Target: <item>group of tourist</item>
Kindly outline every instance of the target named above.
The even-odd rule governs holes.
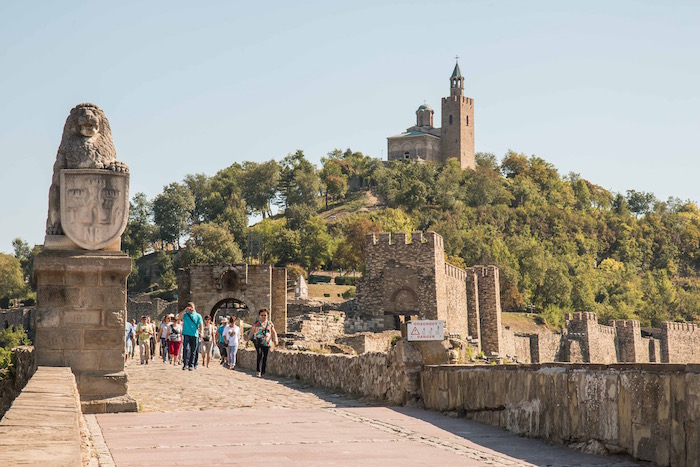
[[[135,318],[125,324],[125,359],[134,358],[136,344],[139,348],[140,364],[147,364],[155,359],[156,343],[160,344],[160,355],[164,364],[182,365],[183,371],[197,369],[201,352],[203,367],[209,367],[214,352],[215,342],[220,355],[220,364],[231,370],[235,369],[237,352],[242,339],[246,343],[252,339],[256,352],[256,369],[258,377],[264,377],[269,350],[273,343],[278,346],[278,337],[273,324],[269,318],[269,312],[265,307],[259,310],[258,317],[244,337],[235,317],[221,318],[218,328],[213,324],[211,316],[207,315],[203,318],[196,310],[194,305],[191,301],[177,316],[171,314],[163,317],[159,326],[148,316],[141,316],[141,322],[137,324]]]

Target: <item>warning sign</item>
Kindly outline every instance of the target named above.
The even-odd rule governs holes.
[[[417,320],[406,322],[408,341],[439,341],[443,340],[444,334],[444,322],[441,320]]]

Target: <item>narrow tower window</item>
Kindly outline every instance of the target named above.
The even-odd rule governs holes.
[[[466,116],[466,126],[469,126],[469,116]]]
[[[451,115],[449,115],[449,124],[452,125],[453,123],[453,116]]]

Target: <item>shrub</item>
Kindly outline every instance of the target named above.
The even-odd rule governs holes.
[[[0,368],[7,368],[10,363],[13,348],[22,345],[30,345],[31,342],[22,328],[14,330],[13,327],[0,331]]]
[[[339,276],[335,278],[335,284],[338,285],[348,285],[355,286],[356,284],[356,277],[348,276]]]
[[[308,279],[308,284],[326,283],[330,284],[330,283],[332,279],[330,276],[314,275],[310,275]]]
[[[351,288],[342,293],[342,298],[347,300],[348,299],[353,298],[356,296],[356,292],[355,288]]]

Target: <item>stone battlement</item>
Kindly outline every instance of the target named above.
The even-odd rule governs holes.
[[[695,332],[699,330],[695,324],[675,322],[667,322],[662,323],[663,329],[669,331]]]
[[[404,232],[399,232],[393,233],[389,232],[371,233],[366,235],[366,243],[368,247],[392,245],[392,246],[419,245],[428,245],[443,248],[443,240],[440,235],[433,231],[425,233],[419,231],[411,233],[410,237]]]
[[[445,263],[445,274],[449,277],[457,279],[462,281],[466,280],[467,272],[464,270],[448,263]]]
[[[598,319],[596,313],[592,312],[576,312],[572,313],[566,313],[566,321],[592,321],[597,323]]]
[[[619,319],[617,320],[611,320],[611,323],[614,328],[621,328],[640,329],[640,323],[638,320],[624,319]]]

